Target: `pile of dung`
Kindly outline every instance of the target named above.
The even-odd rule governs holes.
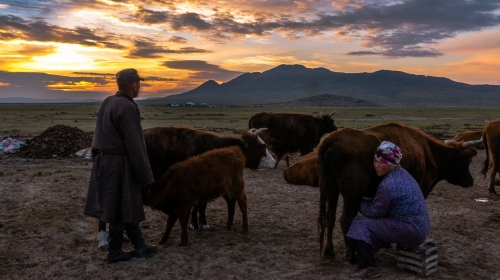
[[[92,135],[81,130],[75,127],[71,127],[63,125],[58,125],[48,128],[39,135],[26,141],[27,145],[23,147],[18,151],[18,155],[25,158],[39,158],[43,159],[59,157],[73,157],[77,151],[90,147],[92,143]]]

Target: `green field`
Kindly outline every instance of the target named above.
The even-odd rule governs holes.
[[[184,125],[212,131],[222,134],[235,134],[247,129],[249,117],[260,112],[290,112],[316,115],[322,112],[329,113],[336,111],[334,118],[338,128],[347,127],[363,128],[392,121],[399,122],[418,127],[427,132],[451,136],[460,131],[482,129],[489,120],[500,119],[500,110],[496,108],[420,107],[298,107],[288,108],[252,106],[242,107],[226,107],[216,108],[156,106],[140,106],[143,128],[155,126],[171,126]],[[49,127],[60,124],[78,128],[84,131],[93,131],[99,105],[79,104],[0,104],[1,118],[0,134],[4,137],[18,133],[37,135]]]

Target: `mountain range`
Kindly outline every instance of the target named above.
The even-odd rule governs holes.
[[[453,81],[447,78],[410,74],[398,71],[382,70],[371,73],[348,73],[334,72],[324,68],[316,68],[312,69],[301,65],[281,65],[263,72],[245,73],[227,82],[220,84],[212,80],[207,81],[194,89],[183,93],[162,98],[139,100],[138,104],[156,104],[177,103],[182,104],[188,102],[224,105],[248,105],[278,103],[324,95],[347,97],[362,100],[383,106],[493,106],[500,103],[500,85],[473,85]]]
[[[472,85],[451,80],[447,78],[410,74],[398,71],[382,70],[371,73],[350,73],[334,72],[324,68],[310,68],[300,65],[280,65],[263,72],[245,73],[225,83],[220,83],[210,80],[193,89],[180,94],[163,97],[159,97],[136,100],[137,104],[152,105],[159,105],[172,103],[183,104],[189,102],[198,103],[207,103],[211,105],[243,105],[318,106],[447,106],[492,107],[500,105],[500,85]],[[101,103],[103,99],[39,99],[10,97],[0,99],[0,103]]]

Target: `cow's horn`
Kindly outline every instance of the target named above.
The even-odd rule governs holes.
[[[482,136],[479,140],[475,140],[464,142],[461,146],[463,149],[475,146],[483,142],[483,138]]]
[[[258,134],[265,130],[267,130],[267,128],[260,128],[256,130],[253,134],[256,136],[260,135]]]
[[[255,128],[251,128],[251,130],[250,128],[248,132],[253,134],[257,129]]]
[[[323,110],[320,114],[320,116],[322,116],[325,110],[324,108]]]
[[[328,116],[332,117],[337,111],[335,111]]]
[[[452,139],[447,140],[446,139],[444,143],[446,144],[453,143],[454,143],[462,139],[463,138],[461,135],[460,137]]]

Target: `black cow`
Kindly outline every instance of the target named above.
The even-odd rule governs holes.
[[[267,130],[262,132],[260,136],[264,141],[269,149],[275,153],[277,157],[274,168],[276,168],[279,162],[286,153],[300,151],[302,155],[310,154],[318,144],[324,134],[337,130],[332,116],[335,112],[329,115],[312,116],[304,114],[292,113],[277,113],[275,114],[263,112],[252,116],[249,121],[249,128],[267,128]],[[285,159],[288,167],[289,165],[288,155]]]

